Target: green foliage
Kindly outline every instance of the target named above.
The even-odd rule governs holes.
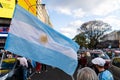
[[[93,20],[95,21],[90,21],[82,24],[80,28],[78,30],[80,33],[74,37],[74,40],[81,46],[87,47],[90,48],[96,48],[96,46],[99,42],[101,38],[107,31],[111,30],[111,26],[109,24],[102,22],[104,21],[99,21]]]
[[[80,46],[87,47],[87,41],[85,35],[82,33],[81,33],[77,35],[72,39],[80,45]]]

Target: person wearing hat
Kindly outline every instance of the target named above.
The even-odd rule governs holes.
[[[99,80],[114,80],[112,73],[104,68],[104,66],[106,62],[103,58],[98,57],[93,59],[92,58],[92,62],[95,66],[99,72],[98,76]]]

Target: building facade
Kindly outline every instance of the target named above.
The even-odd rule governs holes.
[[[108,41],[106,42],[110,41],[111,43],[108,44],[111,45],[112,45],[113,42],[114,45],[118,45],[120,49],[120,31],[114,31],[110,33],[103,36],[102,38],[102,42],[104,42]],[[117,41],[117,44],[114,44],[115,41]]]
[[[36,8],[37,6],[37,11],[36,16],[43,22],[51,27],[52,27],[52,25],[47,11],[46,8],[45,4],[42,4],[42,0],[37,0],[37,4]]]
[[[50,21],[49,16],[46,9],[45,4],[42,4],[42,0],[24,0],[26,1],[20,0],[13,0],[15,1],[14,5],[16,3],[23,7],[24,8],[28,11],[30,12],[37,17],[44,23],[52,27],[52,25]],[[7,36],[8,30],[10,29],[8,29],[10,25],[10,23],[12,18],[7,18],[7,19],[3,17],[1,18],[0,16],[0,49],[3,49],[4,47]],[[3,36],[2,36],[5,31],[5,34],[7,35]]]

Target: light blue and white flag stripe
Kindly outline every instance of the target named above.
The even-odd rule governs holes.
[[[77,51],[79,47],[75,42],[59,33],[43,23],[41,21],[31,14],[18,5],[16,5],[16,6],[13,19],[12,20],[10,27],[10,29],[7,40],[5,45],[5,49],[14,53],[31,59],[35,61],[36,61],[49,65],[59,68],[65,72],[70,75],[74,75],[73,74],[77,66],[77,56],[76,51]]]

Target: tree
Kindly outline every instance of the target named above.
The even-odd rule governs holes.
[[[84,33],[80,33],[74,37],[73,40],[78,43],[81,47],[87,47],[87,41],[85,36]]]
[[[101,37],[107,32],[110,30],[111,30],[111,26],[109,24],[102,22],[104,21],[94,20],[95,21],[90,21],[82,24],[80,28],[77,30],[81,32],[80,33],[84,34],[84,36],[87,40],[88,42],[87,43],[89,48],[96,48],[96,46],[99,42]],[[76,36],[74,37],[78,37],[80,36]]]

